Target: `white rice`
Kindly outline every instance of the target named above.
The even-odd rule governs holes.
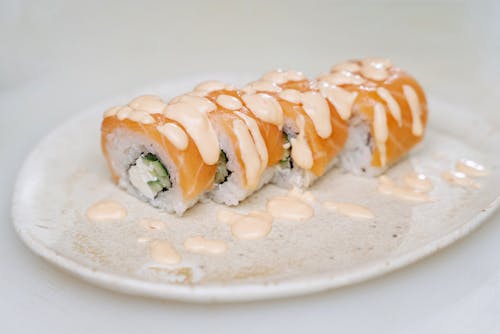
[[[274,173],[275,167],[266,169],[261,176],[259,183],[255,189],[246,189],[243,185],[243,167],[239,164],[234,151],[234,144],[221,128],[215,127],[218,134],[219,143],[222,151],[226,154],[227,160],[226,168],[232,172],[224,183],[215,185],[213,190],[207,195],[210,199],[218,203],[229,205],[236,205],[243,200],[266,184],[270,182]]]
[[[373,138],[370,132],[370,124],[364,115],[357,113],[349,120],[348,138],[343,149],[339,155],[340,164],[343,170],[356,175],[367,176],[376,176],[381,174],[387,167],[381,168],[371,166],[372,157],[375,145]]]
[[[183,199],[182,192],[177,181],[179,177],[177,169],[175,165],[167,154],[158,144],[152,141],[147,137],[128,130],[123,128],[120,128],[115,131],[107,135],[107,148],[113,168],[117,173],[119,177],[119,186],[134,196],[156,207],[171,213],[175,213],[181,215],[198,201],[197,199],[187,201]],[[141,153],[146,153],[149,152],[157,156],[168,172],[172,183],[172,187],[166,191],[158,193],[154,199],[150,199],[145,196],[130,183],[128,174],[128,170],[133,163],[140,157]]]
[[[303,189],[310,187],[318,178],[315,174],[296,165],[292,162],[292,168],[284,168],[278,165],[272,180],[272,183],[284,188],[290,188],[297,187]],[[294,121],[286,118],[283,130],[289,138],[295,138],[298,134],[298,128]],[[332,168],[338,163],[338,159],[334,157],[327,165],[325,173]]]
[[[277,167],[275,174],[273,178],[272,183],[277,185],[280,187],[290,189],[296,187],[301,189],[305,189],[309,187],[321,176],[317,176],[313,173],[297,166],[293,166],[292,168],[285,168]],[[331,169],[338,164],[338,159],[334,158],[328,163],[326,168],[325,173]]]
[[[189,201],[183,199],[182,192],[177,181],[179,177],[177,169],[168,155],[159,145],[143,135],[121,128],[108,135],[108,149],[113,167],[119,177],[119,186],[138,198],[170,213],[182,214],[189,208],[199,201],[208,198],[218,203],[229,205],[236,205],[266,184],[271,182],[283,188],[297,187],[303,189],[310,187],[318,177],[311,172],[295,165],[291,169],[282,167],[278,164],[264,171],[256,188],[251,190],[244,188],[242,180],[242,167],[235,158],[234,144],[223,130],[216,125],[220,145],[227,158],[227,163],[226,167],[231,173],[225,182],[217,185],[209,192]],[[370,127],[367,119],[359,114],[354,114],[349,123],[349,135],[345,145],[339,156],[333,159],[328,163],[325,173],[339,164],[343,170],[357,175],[374,176],[381,174],[386,168],[376,168],[371,166],[371,162],[374,148],[374,141],[370,133]],[[149,153],[155,154],[169,172],[172,187],[168,190],[158,193],[154,199],[147,198],[130,183],[128,173],[130,167],[142,153]],[[283,131],[291,138],[297,136],[297,127],[292,121],[286,120]]]

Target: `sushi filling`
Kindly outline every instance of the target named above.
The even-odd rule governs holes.
[[[289,169],[293,168],[293,163],[291,157],[291,146],[289,136],[285,133],[283,133],[283,146],[284,150],[283,155],[280,161],[279,162],[281,168],[285,169]]]
[[[219,159],[217,165],[217,169],[214,182],[216,183],[214,184],[221,184],[227,181],[232,172],[227,168],[227,164],[228,160],[226,155],[224,151],[220,151]]]
[[[160,192],[166,191],[171,188],[172,184],[170,180],[170,176],[167,170],[155,155],[151,153],[142,153],[139,157],[130,167],[128,171],[128,174],[130,182],[141,194],[150,199],[154,199]]]

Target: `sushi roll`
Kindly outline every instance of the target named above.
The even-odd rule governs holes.
[[[114,181],[134,196],[168,212],[180,215],[197,202],[205,198],[229,205],[235,205],[269,182],[288,188],[293,187],[306,188],[334,166],[340,165],[345,170],[355,174],[376,175],[400,159],[422,139],[427,121],[427,105],[424,92],[416,80],[386,59],[369,58],[342,63],[332,67],[331,72],[312,81],[307,79],[301,72],[275,70],[239,90],[220,81],[209,81],[199,84],[190,92],[172,99],[167,104],[159,96],[147,95],[139,96],[126,105],[111,108],[104,113],[101,129],[102,150]]]
[[[347,138],[347,123],[340,116],[332,104],[326,98],[321,95],[314,82],[307,79],[301,72],[276,70],[266,74],[259,80],[251,83],[243,88],[243,99],[250,110],[264,120],[278,125],[282,132],[284,153],[273,178],[274,183],[283,187],[292,187],[307,188],[318,178],[336,164],[338,153],[342,150]],[[275,112],[264,111],[264,106]]]
[[[318,84],[321,94],[327,98],[335,108],[343,120],[349,123],[349,135],[343,151],[340,155],[340,161],[343,169],[354,174],[372,176],[380,174],[392,164],[398,161],[412,148],[422,140],[427,121],[427,103],[423,89],[415,79],[399,68],[393,66],[390,60],[377,58],[368,58],[360,60],[353,60],[338,64],[332,67],[330,73],[318,77]]]
[[[209,81],[200,84],[191,92],[173,99],[164,111],[170,116],[170,109],[180,105],[199,105],[206,104],[211,106],[205,112],[217,135],[220,149],[213,189],[207,196],[216,202],[234,206],[271,180],[276,166],[279,162],[283,154],[281,131],[277,125],[263,120],[257,117],[249,111],[241,97],[241,93],[230,86],[218,81]]]
[[[146,95],[135,98],[128,105],[113,107],[105,112],[101,127],[101,140],[102,150],[114,181],[121,187],[140,199],[171,213],[181,214],[196,203],[206,192],[212,189],[219,156],[218,141],[216,133],[206,115],[193,109],[183,110],[183,115],[177,114],[169,119],[164,113],[166,103],[156,96]]]

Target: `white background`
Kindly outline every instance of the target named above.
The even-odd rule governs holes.
[[[300,69],[311,75],[325,71],[332,63],[349,58],[367,56],[387,56],[416,76],[430,93],[481,114],[500,126],[500,6],[492,1],[450,2],[344,1],[340,2],[303,0],[286,2],[256,1],[176,1],[28,1],[2,0],[0,7],[0,333],[7,333],[161,333],[193,332],[282,333],[316,332],[341,333],[355,332],[412,333],[500,333],[500,213],[496,214],[472,235],[428,259],[384,277],[350,287],[305,297],[245,304],[195,305],[146,299],[121,295],[91,286],[60,271],[31,254],[15,235],[10,219],[10,203],[14,179],[25,155],[45,133],[83,108],[113,94],[183,75],[213,72],[263,72],[279,66]]]

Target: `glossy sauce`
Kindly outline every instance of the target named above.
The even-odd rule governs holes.
[[[127,118],[129,115],[129,114],[133,112],[133,109],[127,106],[121,106],[123,107],[119,107],[119,108],[116,112],[116,116],[119,120],[123,120]]]
[[[283,196],[278,196],[269,200],[267,204],[267,210],[273,217],[281,219],[299,221],[307,219],[314,215],[314,210],[310,205],[303,201],[295,197]]]
[[[242,89],[243,92],[249,94],[253,94],[257,92],[262,92],[277,93],[281,91],[280,87],[274,83],[269,81],[259,80],[260,81],[256,81],[252,82],[246,86]]]
[[[270,81],[279,85],[291,81],[301,81],[306,79],[306,78],[303,73],[298,71],[292,70],[284,71],[280,69],[266,73],[262,78],[262,80]]]
[[[421,114],[422,114],[420,102],[418,96],[413,87],[407,85],[403,85],[403,91],[409,105],[412,117],[412,133],[416,136],[421,136],[423,133],[423,127],[421,119]]]
[[[217,135],[208,118],[205,112],[198,110],[196,106],[188,102],[181,102],[169,105],[163,111],[164,115],[176,121],[181,124],[193,140],[197,147],[204,162],[209,165],[212,165],[218,163],[220,151]]]
[[[217,220],[224,223],[230,224],[232,234],[239,239],[248,240],[253,240],[260,239],[268,235],[271,230],[273,220],[272,216],[265,212],[253,212],[246,214],[241,214],[231,210],[223,209],[218,211],[217,216]]]
[[[324,75],[319,77],[319,80],[331,85],[337,86],[342,85],[361,85],[367,81],[361,76],[357,74],[345,71],[336,72]]]
[[[236,111],[235,114],[243,120],[250,131],[257,151],[260,157],[261,163],[261,170],[265,169],[268,163],[268,152],[265,141],[261,133],[257,123],[254,119],[241,112]]]
[[[357,92],[350,92],[340,87],[329,85],[326,83],[322,83],[320,86],[320,93],[332,103],[339,115],[343,120],[348,120],[351,116],[352,112],[352,108],[358,94]]]
[[[392,66],[390,60],[381,58],[366,58],[361,61],[361,67],[360,71],[366,78],[377,81],[382,81],[388,78],[388,73],[387,69]]]
[[[212,240],[206,239],[201,236],[191,237],[187,238],[184,242],[184,247],[189,251],[195,253],[211,255],[216,255],[223,254],[227,249],[227,245],[224,241],[220,240]]]
[[[410,188],[401,187],[395,184],[395,182],[387,176],[383,175],[379,177],[378,191],[383,194],[389,195],[405,200],[420,202],[427,202],[432,200],[427,193],[414,191]]]
[[[261,162],[259,154],[257,148],[247,127],[243,121],[239,120],[233,120],[233,130],[236,136],[240,149],[244,167],[247,184],[248,189],[253,189],[258,186],[260,174],[261,168]]]
[[[204,113],[209,113],[216,110],[217,108],[215,104],[208,99],[204,97],[188,95],[180,95],[175,103],[168,103],[171,104],[183,104],[188,105],[195,109],[199,112]]]
[[[407,174],[406,174],[404,178],[404,181],[406,185],[416,191],[423,192],[428,192],[432,190],[433,188],[432,182],[428,179],[428,177],[423,174],[419,173],[411,172]]]
[[[121,121],[127,118],[134,110],[128,106],[124,106],[119,108],[118,109],[116,112],[116,117]]]
[[[308,191],[304,191],[298,187],[294,187],[288,192],[288,196],[291,197],[297,198],[305,202],[310,204],[314,203],[315,199],[315,197],[312,192]]]
[[[332,210],[340,214],[354,218],[373,219],[375,216],[372,211],[367,208],[363,206],[351,203],[345,203],[339,202],[327,201],[323,203],[324,207],[328,209],[328,210]]]
[[[180,263],[181,258],[180,254],[176,250],[168,241],[164,240],[154,240],[151,244],[150,253],[151,251],[151,258],[156,262],[167,265],[172,265]]]
[[[297,90],[293,89],[288,89],[284,90],[278,94],[279,97],[284,100],[295,104],[299,104],[301,101],[301,97],[302,93]]]
[[[128,105],[129,107],[136,110],[141,110],[151,114],[161,113],[165,106],[165,104],[161,98],[157,96],[153,95],[144,95],[134,98]]]
[[[402,126],[402,121],[401,110],[399,105],[390,92],[386,89],[382,87],[378,87],[380,88],[377,88],[377,93],[386,103],[392,116],[395,118],[399,126]]]
[[[468,188],[480,188],[479,184],[475,181],[467,176],[465,173],[458,171],[453,171],[449,170],[451,171],[446,171],[441,174],[442,178],[449,183],[460,186]]]
[[[222,94],[218,96],[216,100],[217,104],[226,109],[231,110],[238,110],[242,108],[242,104],[240,100],[234,96]]]
[[[313,156],[312,152],[307,141],[305,137],[305,128],[304,130],[305,122],[303,116],[300,116],[297,121],[299,128],[299,132],[298,136],[294,138],[290,138],[291,148],[291,156],[295,164],[300,167],[307,170],[311,169],[314,163]]]
[[[346,62],[334,65],[331,69],[330,72],[337,72],[341,71],[354,72],[358,72],[361,70],[361,66],[360,65],[356,63],[351,61],[348,61]]]
[[[123,220],[127,215],[127,211],[122,205],[117,202],[110,200],[106,200],[95,203],[87,209],[86,214],[89,220],[95,222],[118,221]]]
[[[465,174],[470,177],[480,177],[488,175],[488,171],[486,170],[484,166],[474,161],[466,159],[461,159],[456,163],[455,168],[456,170]]]
[[[242,98],[248,108],[255,116],[264,121],[278,126],[281,130],[283,123],[283,111],[279,103],[272,96],[267,94],[260,93],[258,94],[251,94],[243,95]]]
[[[182,151],[186,149],[188,145],[188,138],[186,134],[183,129],[174,123],[165,123],[165,124],[157,126],[157,130],[164,136],[178,149]]]
[[[127,106],[124,106],[117,110],[116,115],[116,117],[120,120],[128,119],[144,124],[150,124],[154,123],[154,120],[149,113],[139,110],[135,110]]]
[[[317,92],[311,91],[302,93],[301,100],[303,105],[303,109],[312,121],[315,129],[318,135],[322,138],[327,138],[331,135],[332,131],[330,110],[328,105],[325,99]]]
[[[226,85],[226,84],[220,81],[214,80],[210,80],[201,83],[196,86],[195,85],[194,91],[197,92],[201,92],[201,96],[207,95],[208,94],[214,91],[223,90],[234,90],[234,87],[230,85]]]
[[[386,161],[386,142],[388,138],[388,131],[386,111],[384,106],[380,103],[376,103],[374,109],[374,122],[373,122],[375,142],[380,154],[381,165],[385,167]]]
[[[128,115],[126,118],[144,124],[152,124],[155,122],[153,118],[151,117],[149,113],[146,112],[141,110],[135,110],[129,114]]]

